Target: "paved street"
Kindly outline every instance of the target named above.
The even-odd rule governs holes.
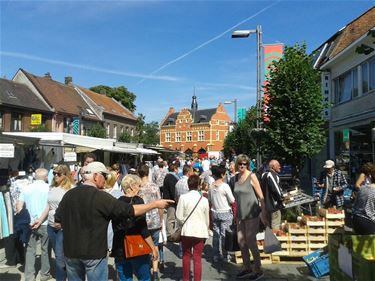
[[[265,276],[262,280],[266,281],[293,281],[302,280],[307,281],[318,280],[310,276],[307,268],[303,262],[296,263],[288,263],[264,265],[264,270]],[[210,257],[212,249],[210,239],[206,244],[202,261],[203,272],[202,276],[203,280],[226,280],[224,281],[236,280],[236,275],[241,268],[241,266],[234,263],[217,263],[213,264]],[[161,280],[182,280],[182,264],[177,255],[178,251],[178,245],[169,243],[165,249],[165,270],[160,274]],[[0,281],[19,281],[24,280],[23,271],[23,267],[19,266],[16,268],[12,268],[0,269]],[[110,259],[110,280],[114,280],[115,272],[113,265],[113,259]],[[4,249],[0,248],[0,263],[4,256]],[[38,263],[36,268],[40,269],[40,264]],[[330,280],[326,277],[320,280]]]

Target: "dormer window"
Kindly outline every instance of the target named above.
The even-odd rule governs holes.
[[[200,115],[199,119],[199,123],[207,122],[207,116],[205,115]]]
[[[174,125],[175,121],[173,118],[168,118],[167,123],[167,125]]]

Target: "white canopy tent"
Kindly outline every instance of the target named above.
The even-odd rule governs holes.
[[[66,146],[75,147],[78,152],[83,152],[87,151],[100,150],[118,153],[148,154],[158,154],[158,152],[150,149],[146,149],[135,144],[130,144],[118,142],[114,139],[108,139],[85,136],[70,134],[66,133],[52,132],[3,132],[2,135],[17,138],[24,138],[39,139],[39,144],[46,146]]]

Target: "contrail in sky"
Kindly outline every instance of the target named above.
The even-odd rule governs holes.
[[[48,59],[40,57],[22,53],[10,52],[4,51],[0,51],[0,56],[4,56],[17,58],[21,58],[31,60],[48,63],[53,64],[66,66],[81,69],[99,72],[120,75],[130,77],[140,78],[145,79],[162,80],[167,81],[176,81],[181,79],[169,76],[155,76],[152,74],[147,75],[136,73],[132,73],[114,70],[96,67],[95,66],[75,64],[73,63],[57,60]]]
[[[170,65],[175,63],[179,61],[189,55],[193,53],[216,40],[222,37],[226,34],[230,32],[235,28],[264,12],[280,2],[281,0],[262,9],[253,15],[245,19],[226,30],[220,34],[203,43],[187,52],[184,54],[174,59],[163,65],[149,74],[149,75],[153,75],[159,72],[164,69]],[[148,78],[142,78],[141,80],[136,83],[140,84]]]

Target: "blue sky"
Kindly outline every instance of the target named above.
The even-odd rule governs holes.
[[[244,39],[231,39],[231,31],[238,29],[254,29],[258,25],[262,26],[264,44],[283,42],[286,46],[305,41],[311,52],[345,25],[375,5],[375,1],[259,1],[80,1],[8,1],[0,0],[0,75],[10,80],[19,68],[40,76],[49,71],[54,79],[63,83],[65,76],[72,76],[74,83],[86,87],[98,85],[124,86],[137,95],[136,103],[137,111],[146,115],[146,121],[161,121],[171,105],[177,110],[190,106],[195,87],[199,108],[211,108],[226,100],[238,99],[238,107],[248,107],[255,104],[256,66],[256,37]],[[233,117],[233,105],[226,105],[227,112]]]

